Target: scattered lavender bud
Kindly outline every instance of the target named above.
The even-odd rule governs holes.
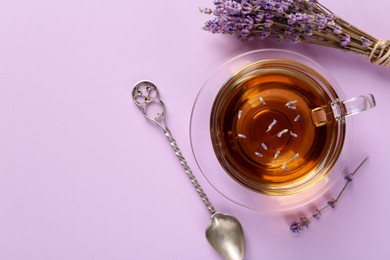
[[[277,124],[277,120],[273,119],[273,121],[269,126],[266,132],[267,132],[271,131],[273,127]]]
[[[262,154],[258,152],[256,152],[255,155],[259,157],[263,157],[263,154]]]
[[[238,118],[239,120],[242,116],[242,110],[239,110],[238,114]]]
[[[281,138],[283,134],[284,134],[288,132],[288,129],[285,129],[281,131],[277,134],[278,139],[279,138]]]
[[[286,106],[288,106],[286,107],[292,106],[298,102],[297,100],[293,100],[288,102],[284,105]]]

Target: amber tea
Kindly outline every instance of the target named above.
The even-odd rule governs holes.
[[[229,175],[241,184],[255,191],[272,195],[289,194],[290,187],[298,187],[302,184],[315,183],[325,176],[324,167],[330,169],[335,160],[323,165],[330,155],[337,159],[341,146],[336,146],[337,136],[341,136],[339,131],[344,131],[338,124],[333,115],[331,105],[332,101],[322,84],[327,84],[326,89],[333,90],[329,83],[317,73],[305,65],[293,61],[278,59],[271,59],[253,63],[233,75],[222,87],[213,104],[210,121],[210,131],[214,150],[221,165]],[[323,172],[319,176],[319,169]]]

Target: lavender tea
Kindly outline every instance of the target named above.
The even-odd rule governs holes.
[[[302,184],[318,182],[334,164],[341,149],[344,136],[344,124],[340,123],[334,118],[331,104],[332,100],[327,91],[331,91],[335,95],[331,85],[320,75],[305,65],[292,61],[280,59],[271,59],[253,63],[236,73],[223,85],[214,102],[211,113],[210,124],[210,131],[213,147],[218,160],[227,173],[239,183],[255,191],[271,195],[277,195],[290,194],[295,187],[294,193],[299,191]],[[332,157],[329,163],[323,164],[327,161]],[[318,84],[318,78],[323,82]],[[323,84],[328,84],[324,89]]]

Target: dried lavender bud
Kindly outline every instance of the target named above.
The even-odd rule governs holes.
[[[273,127],[277,124],[277,120],[273,119],[272,123],[268,126],[268,128],[266,132],[267,132],[271,131]]]
[[[259,157],[263,157],[263,154],[258,152],[255,152],[255,155]]]
[[[342,40],[340,44],[342,47],[346,47],[351,41],[351,39],[349,35],[346,34],[342,36]]]
[[[238,113],[238,118],[239,120],[242,116],[242,110],[239,110]]]
[[[281,138],[284,134],[288,132],[288,129],[284,129],[278,133],[277,136],[279,138]]]
[[[372,44],[372,42],[368,39],[362,36],[361,38],[362,44],[363,47],[366,48],[370,47]]]
[[[345,175],[344,179],[349,182],[353,180],[353,176],[350,174],[346,176]]]
[[[294,233],[299,233],[303,228],[300,223],[299,223],[295,221],[293,221],[290,226],[290,230]]]
[[[277,159],[279,156],[281,152],[281,151],[278,150],[274,155],[274,159]]]
[[[305,217],[301,217],[300,219],[301,221],[301,225],[306,228],[308,228],[310,225],[311,224],[310,219],[309,219]]]
[[[319,218],[320,220],[321,215],[321,211],[317,209],[313,212],[312,217],[318,220]]]
[[[337,203],[337,200],[333,199],[327,202],[327,203],[331,208],[335,208]]]

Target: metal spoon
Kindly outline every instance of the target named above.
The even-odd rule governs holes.
[[[215,250],[227,260],[242,260],[245,252],[245,240],[243,230],[241,224],[235,217],[228,215],[216,212],[214,207],[211,203],[196,179],[182,154],[165,122],[164,117],[166,113],[166,109],[164,104],[160,97],[157,87],[151,81],[140,81],[133,87],[132,96],[135,103],[140,109],[145,117],[161,128],[168,140],[191,182],[202,200],[211,214],[211,219],[206,229],[206,238]]]

